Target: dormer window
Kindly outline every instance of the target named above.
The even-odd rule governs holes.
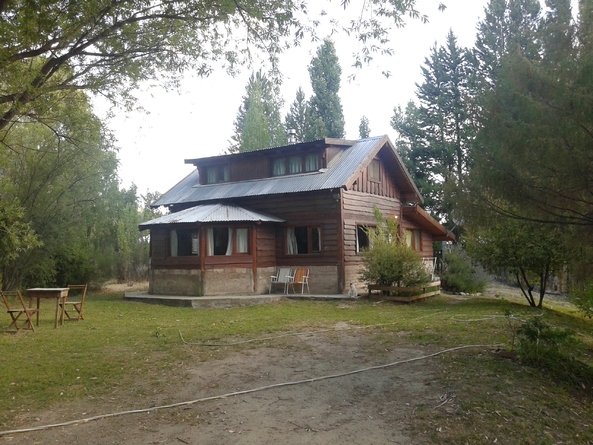
[[[304,172],[313,172],[319,170],[319,156],[316,154],[311,154],[304,156],[291,156],[287,158],[278,158],[273,161],[272,168],[272,176],[279,176],[289,174],[296,174]]]
[[[222,166],[213,166],[207,168],[207,183],[210,184],[222,182],[230,182],[230,169],[228,165]]]
[[[294,174],[302,172],[302,158],[297,156],[295,156],[289,158],[289,172],[290,174]]]
[[[310,154],[312,155],[307,155],[305,159],[305,171],[307,172],[316,171],[319,169],[318,162],[318,156],[314,154]]]

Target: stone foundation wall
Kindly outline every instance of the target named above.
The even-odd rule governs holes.
[[[149,293],[158,295],[204,296],[203,292],[201,270],[156,269],[151,269],[149,273]]]
[[[269,293],[270,277],[276,273],[276,268],[262,268],[258,270],[254,288],[254,278],[251,268],[227,268],[223,269],[212,269],[206,270],[203,277],[200,270],[156,269],[149,272],[149,293],[156,295],[206,296],[235,296]],[[310,266],[309,286],[312,294],[338,294],[338,275],[337,266]],[[300,287],[295,284],[295,291],[300,293]],[[275,289],[275,292],[282,292],[282,289]],[[344,293],[349,292],[347,287]]]
[[[345,278],[346,288],[345,293],[347,293],[349,289],[350,283],[354,284],[359,295],[366,295],[368,291],[367,283],[361,281],[360,275],[359,275],[362,270],[362,265],[356,265],[352,264],[345,267]]]
[[[338,270],[337,266],[310,266],[309,269],[310,273],[309,278],[309,285],[311,294],[329,295],[338,294]],[[295,287],[295,291],[300,292],[296,285]]]

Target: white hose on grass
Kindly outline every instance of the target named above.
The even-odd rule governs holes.
[[[191,405],[202,402],[221,399],[277,388],[309,383],[352,375],[369,371],[386,368],[402,364],[423,360],[441,355],[447,353],[470,348],[489,348],[493,345],[465,345],[439,351],[435,353],[381,365],[374,366],[338,374],[329,375],[296,381],[274,384],[246,390],[233,392],[221,395],[208,397],[182,402],[142,409],[132,410],[105,414],[59,423],[28,428],[3,431],[0,431],[0,436],[44,430],[52,428],[61,427],[79,424],[97,420],[120,416],[131,414],[148,413],[153,411]]]

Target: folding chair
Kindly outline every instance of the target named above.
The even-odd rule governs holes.
[[[298,268],[294,270],[294,274],[291,278],[291,282],[290,284],[293,289],[293,292],[296,293],[294,288],[294,284],[301,284],[301,294],[303,294],[306,286],[307,290],[307,293],[310,294],[308,281],[309,277],[309,268]]]
[[[16,333],[24,329],[35,331],[31,316],[38,313],[40,309],[27,307],[21,293],[18,291],[0,291],[0,294],[5,305],[8,313],[11,317],[12,321],[6,330],[10,331],[13,326]],[[24,316],[23,320],[20,316]]]
[[[288,294],[288,287],[290,282],[292,278],[291,273],[291,267],[280,267],[277,272],[275,276],[271,276],[270,287],[269,291],[270,295],[274,286],[280,284],[284,286],[284,294]]]
[[[83,307],[87,291],[87,284],[82,285],[68,285],[68,297],[64,303],[60,304],[68,320],[75,320],[77,321],[84,320],[83,313]],[[68,312],[69,309],[72,313],[73,308],[77,312],[76,317],[74,314],[72,318]],[[80,298],[80,301],[70,301],[70,298],[73,294],[75,298]]]

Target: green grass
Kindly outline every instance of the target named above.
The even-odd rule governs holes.
[[[48,408],[58,402],[92,398],[99,399],[130,392],[142,397],[148,388],[163,386],[170,372],[179,371],[191,352],[192,358],[204,361],[242,349],[274,344],[275,339],[230,347],[202,348],[190,343],[227,343],[289,332],[303,332],[332,328],[339,322],[362,328],[377,341],[377,355],[385,347],[424,345],[436,350],[470,344],[503,345],[509,346],[512,340],[512,323],[502,315],[510,313],[519,318],[526,318],[539,313],[515,297],[454,300],[446,295],[407,305],[361,301],[350,303],[337,302],[285,301],[258,306],[227,309],[198,309],[178,308],[124,301],[121,295],[90,293],[85,304],[85,322],[68,322],[55,330],[53,326],[53,307],[48,303],[42,304],[42,320],[36,332],[0,333],[0,430],[11,428],[14,420],[21,412]],[[522,366],[518,362],[499,358],[481,348],[438,356],[440,382],[455,395],[455,403],[438,409],[426,407],[417,411],[411,427],[417,435],[432,443],[471,444],[492,443],[497,436],[500,444],[593,443],[593,410],[591,400],[577,390],[552,380],[543,372]],[[577,332],[587,351],[593,351],[593,322],[582,317],[568,304],[548,304],[542,318],[550,325],[569,328]],[[543,432],[537,440],[531,433],[535,427]],[[1,321],[9,324],[7,315]],[[187,344],[181,342],[180,331]],[[140,378],[143,385],[135,384]]]

